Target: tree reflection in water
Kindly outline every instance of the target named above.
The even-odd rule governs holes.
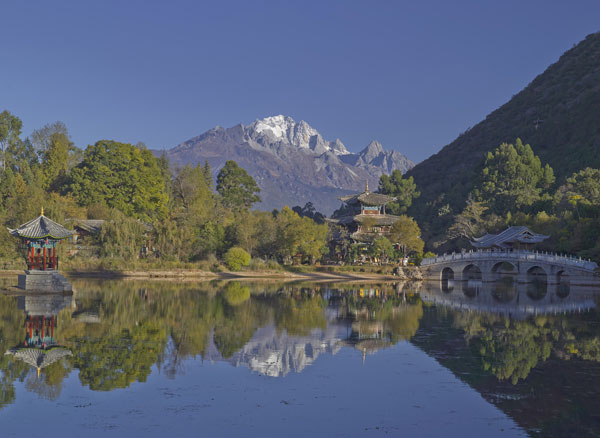
[[[371,354],[402,341],[412,340],[418,332],[430,330],[427,321],[449,318],[454,331],[469,350],[481,371],[515,384],[527,378],[531,371],[553,355],[561,360],[577,358],[593,361],[600,361],[600,324],[588,324],[589,318],[596,318],[595,312],[579,315],[534,315],[515,318],[510,309],[522,304],[526,295],[533,305],[543,306],[547,302],[569,302],[575,298],[559,287],[554,292],[520,292],[512,276],[485,287],[477,280],[471,280],[449,293],[438,285],[432,299],[425,286],[398,284],[327,285],[223,282],[204,283],[138,282],[80,280],[76,285],[75,308],[66,308],[57,313],[57,342],[71,349],[73,355],[42,370],[39,378],[22,362],[8,356],[0,357],[1,382],[1,406],[14,402],[14,380],[24,380],[27,389],[54,400],[60,393],[62,382],[72,369],[78,369],[81,384],[93,390],[109,390],[128,387],[132,382],[146,380],[155,365],[172,378],[182,370],[186,359],[194,357],[241,361],[258,352],[259,345],[254,341],[252,349],[245,348],[258,332],[273,326],[274,336],[289,343],[301,342],[303,346],[299,354],[315,358],[318,353],[310,343],[311,337],[322,336],[316,345],[328,341],[334,350],[346,346]],[[13,297],[0,296],[0,345],[5,351],[22,342],[24,316]],[[460,308],[465,304],[493,310],[465,311]],[[440,300],[457,300],[458,308],[435,300],[436,295]],[[508,310],[503,313],[495,312],[493,305]]]

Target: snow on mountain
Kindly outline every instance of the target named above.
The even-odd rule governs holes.
[[[255,139],[268,134],[273,139],[287,143],[300,148],[310,150],[318,154],[322,154],[323,152],[330,151],[338,155],[350,154],[343,143],[338,139],[331,142],[325,141],[320,134],[305,121],[301,121],[297,123],[290,117],[282,115],[279,115],[257,120],[247,127],[247,132],[250,137]]]

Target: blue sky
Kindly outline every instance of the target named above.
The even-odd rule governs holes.
[[[587,34],[600,31],[600,4],[597,0],[559,1],[293,1],[85,1],[3,1],[0,31],[0,110],[7,109],[24,120],[24,134],[58,119],[67,124],[74,142],[81,148],[101,139],[146,143],[150,148],[170,148],[217,125],[226,127],[281,113],[309,123],[328,139],[340,138],[352,152],[360,150],[372,139],[377,139],[387,148],[397,149],[417,162],[427,158],[509,99]]]

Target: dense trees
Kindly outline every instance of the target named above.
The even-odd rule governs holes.
[[[542,166],[541,162],[528,144],[524,145],[521,140],[517,139],[514,144],[503,143],[494,151],[487,154],[482,172],[481,193],[480,198],[485,200],[493,212],[500,214],[517,211],[532,205],[542,197],[542,192],[550,187],[554,182],[554,174],[549,165]]]
[[[448,216],[448,220],[426,223],[431,236],[432,229],[440,235],[428,242],[431,249],[441,248],[445,251],[469,246],[468,241],[489,232],[498,232],[511,225],[526,225],[538,232],[552,236],[538,249],[569,253],[600,260],[600,169],[585,168],[566,177],[563,183],[556,187],[553,169],[536,156],[530,146],[517,139],[514,144],[505,143],[486,155],[482,163],[479,176],[464,206],[452,215],[454,207],[449,205],[447,210],[439,216]],[[445,228],[438,229],[445,222]]]
[[[67,190],[71,193],[84,205],[88,205],[96,203],[104,203],[110,207],[115,208],[127,215],[146,220],[152,218],[163,218],[166,214],[168,197],[165,191],[165,182],[160,168],[156,159],[149,150],[133,146],[129,144],[106,140],[102,140],[87,148],[82,162],[71,171],[70,180]]]
[[[250,211],[253,205],[260,201],[258,185],[250,175],[233,161],[228,161],[218,173],[215,184],[209,163],[171,169],[165,155],[157,158],[142,144],[134,145],[107,140],[99,141],[82,152],[72,143],[66,126],[60,122],[51,123],[33,132],[29,138],[21,139],[21,121],[6,110],[0,115],[0,140],[3,162],[0,171],[0,222],[5,226],[14,227],[37,215],[42,206],[53,219],[63,221],[68,218],[108,219],[104,231],[98,236],[99,256],[111,258],[115,263],[140,257],[142,248],[147,246],[154,249],[146,254],[160,260],[188,262],[207,260],[218,270],[219,262],[231,247],[240,247],[254,258],[289,263],[314,263],[326,253],[329,227],[311,203],[272,212]],[[588,168],[579,171],[556,184],[552,169],[537,157],[530,146],[518,139],[512,144],[504,143],[483,158],[466,206],[440,195],[445,204],[436,210],[436,220],[420,223],[425,236],[438,235],[428,242],[429,250],[454,249],[466,244],[466,240],[487,232],[496,232],[509,225],[527,225],[552,237],[542,248],[574,253],[585,257],[600,258],[600,170]],[[386,238],[401,254],[391,253],[385,240],[380,240],[369,250],[354,248],[347,233],[330,230],[339,240],[330,249],[346,259],[355,259],[358,253],[383,260],[405,255],[422,253],[421,227],[404,215]],[[404,178],[400,171],[380,177],[379,192],[395,197],[396,201],[387,205],[387,213],[399,215],[411,210],[413,200],[420,194],[412,178]],[[0,258],[16,260],[17,242],[10,239],[0,239]],[[364,229],[375,228],[374,220],[367,218],[362,224]]]

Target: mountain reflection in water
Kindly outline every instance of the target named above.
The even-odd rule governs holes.
[[[519,285],[505,278],[493,283],[476,282],[433,284],[295,284],[222,282],[192,283],[76,280],[74,296],[0,296],[0,346],[7,354],[1,357],[1,407],[18,402],[14,385],[24,381],[26,390],[53,401],[60,396],[64,379],[77,369],[80,384],[94,391],[108,391],[146,381],[154,368],[174,379],[185,371],[187,361],[196,357],[211,363],[221,362],[243,367],[265,376],[278,377],[300,372],[317,363],[321,355],[336,355],[342,349],[357,349],[364,360],[403,341],[410,341],[530,432],[538,429],[545,436],[566,436],[577,430],[578,436],[593,436],[600,424],[595,408],[600,399],[600,325],[597,311],[598,291],[566,285]],[[36,366],[14,352],[21,348],[59,347],[70,354],[55,354],[51,362]]]

